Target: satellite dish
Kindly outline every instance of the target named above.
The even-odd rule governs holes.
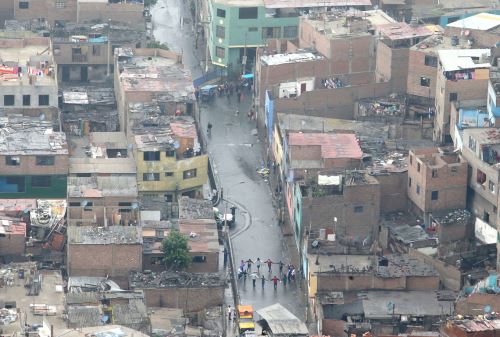
[[[491,306],[487,305],[483,308],[484,313],[491,313],[492,309]]]
[[[39,116],[40,121],[44,121],[45,119],[45,114],[43,113],[42,112]]]
[[[175,149],[179,149],[180,145],[181,144],[177,141],[175,141],[173,145]]]
[[[318,240],[314,240],[311,244],[311,245],[313,248],[317,248],[319,246],[319,242]]]

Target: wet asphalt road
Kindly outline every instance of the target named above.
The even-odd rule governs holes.
[[[230,231],[233,241],[235,261],[251,259],[255,261],[259,257],[263,261],[269,258],[274,261],[288,262],[287,254],[277,219],[268,183],[256,171],[264,164],[263,149],[257,136],[253,134],[255,122],[248,120],[247,116],[252,100],[249,93],[245,92],[245,98],[240,105],[235,98],[218,97],[210,104],[201,105],[201,126],[205,130],[209,121],[213,124],[212,133],[208,138],[208,150],[214,163],[215,170],[219,176],[224,192],[224,198],[231,204],[236,204],[238,208],[235,228]],[[204,60],[204,50],[194,50],[194,32],[191,15],[181,0],[159,0],[152,12],[155,38],[159,41],[167,44],[174,50],[183,54],[184,64],[191,69],[193,79],[202,75],[202,69],[199,62]],[[284,286],[281,282],[275,292],[271,281],[266,281],[263,290],[259,279],[256,287],[252,288],[252,280],[238,280],[238,288],[242,304],[251,304],[257,309],[279,302],[303,320],[305,316],[305,307],[300,298],[299,290],[295,284]],[[278,266],[273,264],[273,272],[269,274],[265,265],[260,268],[267,279],[278,274]],[[222,202],[219,207],[223,210],[225,206]]]

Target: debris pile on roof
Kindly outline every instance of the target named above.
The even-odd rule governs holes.
[[[175,272],[164,271],[159,273],[151,272],[136,272],[132,271],[129,276],[129,283],[131,288],[157,288],[180,287],[224,287],[226,284],[226,278],[224,274],[218,273],[197,273]]]
[[[358,106],[357,119],[369,119],[376,118],[401,117],[405,117],[406,107],[406,100],[404,97],[396,95],[392,95],[387,97],[374,99],[367,99],[358,101]]]

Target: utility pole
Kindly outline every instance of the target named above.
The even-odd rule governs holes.
[[[110,46],[111,42],[110,43],[111,38],[110,33],[111,29],[110,27],[111,23],[111,19],[108,19],[107,36],[107,70],[106,74],[108,79],[110,75],[110,54],[111,50]]]
[[[244,49],[244,53],[242,61],[243,68],[242,70],[242,74],[245,74],[246,69],[247,57],[247,32],[245,32]]]

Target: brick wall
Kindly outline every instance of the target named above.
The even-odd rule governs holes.
[[[418,259],[433,266],[438,272],[440,281],[447,289],[459,291],[461,288],[461,272],[456,267],[447,264],[439,260],[432,257],[419,252],[415,249],[409,247],[408,252],[410,256]]]
[[[350,275],[332,274],[319,274],[318,281],[318,292],[325,291],[345,291],[368,290],[437,290],[439,286],[439,276],[417,277],[383,278],[380,278],[372,274],[354,274]]]
[[[392,92],[392,85],[389,83],[376,83],[372,84],[332,89],[321,89],[305,92],[295,99],[275,99],[275,112],[284,112],[302,115],[308,115],[312,116],[334,118],[354,120],[354,105],[357,100],[370,97],[378,97],[387,95]]]
[[[0,170],[3,175],[28,175],[32,174],[41,175],[67,175],[69,166],[68,161],[68,155],[55,155],[55,160],[54,165],[46,166],[36,165],[36,156],[30,155],[24,156],[20,156],[20,166],[14,166],[6,165],[6,156],[1,155],[0,158]]]
[[[358,236],[364,238],[369,234],[373,238],[377,231],[376,230],[380,213],[380,188],[379,184],[368,184],[344,187],[344,195],[332,195],[314,198],[302,197],[302,223],[311,223],[313,231],[326,227],[333,228],[333,218],[337,216],[337,221],[336,228],[339,235]],[[353,210],[357,206],[363,206],[362,212],[357,213]]]
[[[128,274],[130,270],[142,271],[142,245],[138,244],[118,245],[114,244],[100,245],[84,244],[68,244],[67,261],[69,276],[99,276],[104,277],[109,276],[113,278],[128,278]]]
[[[0,258],[3,256],[8,256],[10,255],[15,256],[19,256],[24,255],[25,245],[25,236],[22,234],[13,234],[7,232],[5,235],[0,237]]]
[[[157,289],[145,288],[146,289],[138,288],[134,290],[143,290],[145,294],[146,304],[149,307],[165,307],[182,309],[186,312],[196,312],[212,306],[221,306],[224,302],[224,287],[212,287],[196,288],[161,288]]]
[[[389,173],[386,175],[376,175],[375,178],[379,181],[380,187],[380,213],[386,213],[404,211],[407,209],[407,191],[408,171],[400,172]]]
[[[56,6],[56,0],[14,0],[14,15],[16,20],[29,20],[43,18],[52,26],[56,20],[76,22],[77,10],[77,0],[64,0],[64,6],[60,7]],[[29,2],[29,8],[25,9],[19,8],[19,2]]]
[[[424,213],[428,212],[458,208],[463,208],[466,206],[467,184],[467,163],[463,158],[460,162],[442,166],[431,166],[426,162],[432,158],[441,158],[437,153],[437,149],[420,149],[417,151],[410,151],[408,164],[408,195],[411,201]],[[436,190],[438,194],[436,200],[432,200],[432,192]],[[417,158],[422,155],[424,158]]]
[[[451,108],[450,93],[457,93],[457,101],[482,99],[486,102],[487,96],[488,79],[460,80],[455,81],[447,80],[441,72],[438,72],[436,88],[436,99],[435,97],[436,113],[434,131],[434,140],[441,142],[444,141],[446,135],[450,135],[450,118]]]
[[[425,65],[425,56],[438,57],[432,53],[431,53],[420,50],[410,50],[409,53],[408,80],[407,78],[407,94],[412,95],[429,98],[434,98],[436,90],[437,66],[433,67]],[[421,78],[424,77],[430,79],[430,83],[429,87],[423,86],[421,84]]]
[[[143,15],[144,5],[139,3],[87,3],[83,2],[79,4],[78,13],[78,23],[86,22],[98,20],[102,22],[106,22],[110,20],[118,22],[125,23],[130,27],[144,27],[145,23]]]

